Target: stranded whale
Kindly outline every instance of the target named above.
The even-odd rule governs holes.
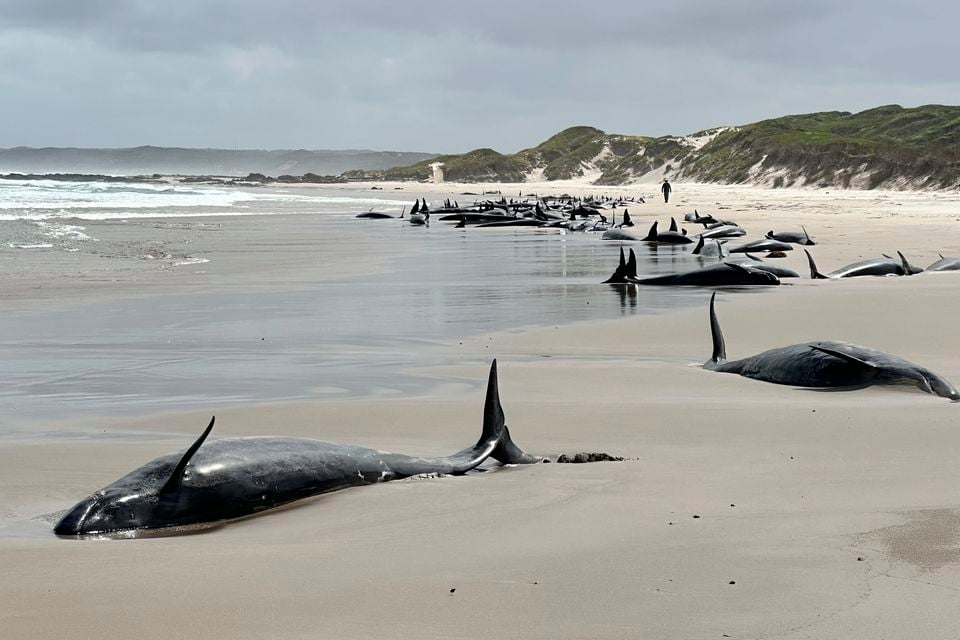
[[[817,243],[807,232],[805,227],[801,226],[802,232],[789,231],[776,233],[772,229],[766,234],[766,238],[782,242],[810,246]]]
[[[722,262],[692,271],[644,278],[638,278],[636,257],[632,248],[629,252],[629,260],[626,260],[621,246],[619,264],[613,274],[603,284],[630,284],[658,286],[726,286],[749,285],[780,285],[780,280],[776,275],[748,264]]]
[[[914,275],[924,270],[910,264],[903,254],[898,251],[899,261],[887,256],[855,262],[829,273],[824,274],[819,271],[810,252],[805,249],[812,279],[829,279],[868,276],[891,276]]]
[[[934,372],[891,354],[844,342],[834,341],[822,341],[803,343],[768,350],[756,355],[738,360],[726,361],[725,342],[715,313],[715,292],[710,301],[710,321],[713,345],[712,357],[703,366],[709,370],[733,373],[746,377],[773,383],[804,387],[835,388],[859,388],[879,384],[911,384],[926,392],[956,401],[960,400],[960,393],[947,381]]]
[[[527,464],[540,460],[520,450],[511,440],[499,399],[495,359],[491,366],[486,395],[482,434],[476,444],[448,457],[424,458],[384,452],[358,446],[291,437],[258,437],[226,438],[204,443],[213,426],[214,420],[186,452],[166,455],[149,462],[78,503],[55,525],[54,532],[62,536],[101,535],[129,535],[141,531],[223,523],[316,495],[358,485],[371,484],[428,473],[465,474],[491,457],[505,464]]]

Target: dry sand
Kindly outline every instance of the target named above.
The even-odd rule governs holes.
[[[446,381],[469,381],[472,388],[438,397],[314,402],[218,410],[217,435],[284,434],[338,440],[412,453],[443,454],[464,447],[479,433],[485,359],[499,355],[503,404],[516,442],[529,451],[550,455],[587,450],[626,456],[627,462],[516,467],[459,478],[419,479],[349,490],[199,535],[131,541],[65,541],[41,534],[53,513],[153,457],[184,446],[207,419],[199,413],[150,416],[118,423],[85,418],[62,428],[132,429],[158,438],[104,446],[72,438],[53,442],[0,442],[0,522],[27,522],[4,531],[0,544],[0,635],[5,638],[136,636],[144,638],[474,638],[492,635],[522,638],[958,638],[960,614],[960,406],[906,387],[827,393],[777,386],[700,369],[710,350],[706,308],[687,312],[481,336],[450,347],[464,365],[429,372]],[[761,295],[721,294],[719,312],[731,358],[811,338],[847,340],[898,353],[960,384],[959,273],[832,282],[804,280]],[[923,267],[942,252],[960,253],[958,194],[896,194],[676,186],[677,206],[652,202],[632,213],[641,221],[693,207],[734,218],[753,229],[805,224],[824,244],[814,248],[824,270],[880,251],[901,249]],[[428,184],[423,190],[448,194],[478,188]],[[784,262],[802,269],[802,253]]]

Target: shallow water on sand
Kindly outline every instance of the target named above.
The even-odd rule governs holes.
[[[125,414],[180,408],[215,407],[238,402],[427,392],[439,382],[407,373],[411,367],[464,362],[437,345],[456,345],[458,339],[491,331],[612,318],[635,313],[660,313],[705,302],[706,291],[687,288],[625,288],[600,285],[617,264],[619,244],[600,241],[599,234],[571,234],[530,229],[460,229],[435,221],[429,229],[394,220],[368,221],[353,218],[369,204],[328,202],[310,215],[322,216],[326,241],[336,244],[338,237],[361,228],[377,236],[377,249],[405,256],[390,263],[386,272],[335,279],[275,292],[248,291],[235,284],[213,293],[105,299],[59,305],[53,310],[6,311],[0,318],[0,432],[16,433],[29,421],[82,415]],[[653,249],[636,242],[641,274],[671,272],[700,266],[687,247]],[[625,341],[651,339],[627,335]]]

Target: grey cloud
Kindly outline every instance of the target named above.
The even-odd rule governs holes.
[[[706,127],[812,110],[865,108],[885,103],[958,102],[960,87],[950,81],[958,51],[953,32],[960,10],[954,2],[906,3],[847,2],[715,1],[551,3],[488,0],[481,5],[427,0],[356,0],[335,2],[219,0],[162,3],[144,0],[33,0],[25,2],[0,1],[0,112],[0,146],[23,144],[131,145],[144,143],[207,146],[315,147],[364,147],[456,151],[482,145],[514,151],[572,124],[589,124],[624,133],[684,133]]]

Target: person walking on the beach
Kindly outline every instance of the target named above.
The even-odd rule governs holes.
[[[665,203],[668,203],[672,188],[668,180],[665,178],[662,185],[661,189]]]

